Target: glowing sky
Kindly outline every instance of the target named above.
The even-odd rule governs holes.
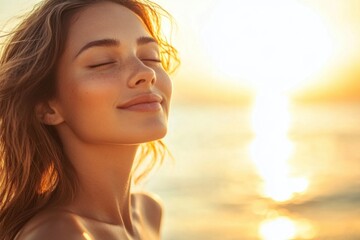
[[[221,1],[209,0],[185,0],[181,1],[165,0],[158,0],[157,2],[170,12],[174,17],[177,23],[173,38],[182,58],[182,66],[175,76],[178,97],[184,94],[202,97],[208,93],[215,94],[222,89],[238,90],[243,92],[248,89],[270,87],[287,90],[301,87],[319,81],[321,73],[327,75],[321,78],[328,80],[329,76],[336,75],[334,69],[359,60],[360,52],[360,2],[356,0],[341,1],[337,0],[228,0]],[[3,24],[5,20],[29,8],[37,0],[22,0],[12,1],[0,0],[0,23]],[[200,88],[203,93],[198,94]]]

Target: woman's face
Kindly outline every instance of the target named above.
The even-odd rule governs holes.
[[[84,142],[102,144],[136,144],[156,140],[163,137],[167,130],[167,120],[172,87],[170,79],[159,61],[160,57],[157,43],[151,36],[138,16],[128,9],[118,4],[109,2],[103,2],[90,6],[77,14],[71,19],[64,53],[60,59],[57,70],[57,92],[55,97],[51,100],[51,104],[61,116],[62,120],[57,126],[60,135],[65,134],[74,136]]]

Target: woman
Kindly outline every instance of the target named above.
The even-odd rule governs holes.
[[[167,13],[151,1],[127,0],[45,0],[38,5],[10,35],[2,50],[0,62],[0,117],[1,121],[0,208],[0,240],[71,239],[158,239],[160,235],[161,206],[156,198],[144,193],[132,193],[131,186],[133,181],[143,177],[163,157],[165,148],[160,139],[166,134],[171,88],[171,82],[167,74],[173,70],[172,63],[178,63],[176,51],[160,33],[160,15]],[[145,159],[151,159],[143,171],[136,177],[134,172]]]

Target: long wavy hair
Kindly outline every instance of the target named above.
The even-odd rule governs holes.
[[[77,178],[74,168],[63,152],[62,143],[53,126],[45,125],[38,120],[35,113],[35,106],[39,103],[49,99],[55,94],[55,70],[58,61],[64,50],[64,45],[67,34],[67,27],[72,16],[83,9],[95,3],[106,1],[118,3],[131,10],[141,18],[150,33],[159,42],[162,64],[165,70],[170,73],[176,68],[179,62],[177,51],[161,31],[161,18],[165,16],[171,19],[170,15],[158,5],[148,0],[44,0],[36,5],[34,9],[26,15],[19,25],[11,32],[7,34],[1,49],[0,66],[0,240],[12,240],[28,220],[45,207],[52,204],[61,203],[72,200],[77,192]],[[134,171],[141,166],[141,172],[137,175],[136,180],[143,178],[157,163],[162,162],[166,149],[165,145],[160,140],[141,145]],[[143,163],[147,158],[145,168]]]

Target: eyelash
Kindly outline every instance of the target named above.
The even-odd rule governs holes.
[[[161,63],[161,60],[157,59],[142,59],[142,61],[149,61],[159,63]]]
[[[106,65],[116,63],[114,62],[104,62],[106,63],[102,63],[89,66],[89,68],[95,68],[100,67]]]
[[[90,65],[89,68],[95,68],[103,66],[110,64],[116,63],[114,62],[106,62],[104,63],[96,64],[94,65]],[[142,59],[142,61],[148,61],[157,63],[161,63],[161,60],[159,59]]]

